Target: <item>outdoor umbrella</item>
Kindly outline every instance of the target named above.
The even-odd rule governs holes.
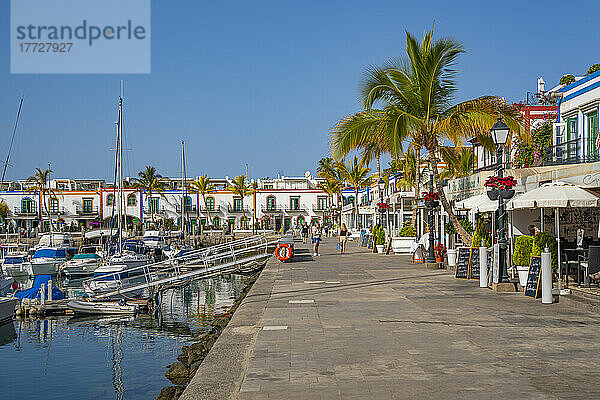
[[[508,202],[507,207],[508,210],[535,208],[555,208],[555,226],[558,246],[559,272],[559,289],[562,289],[562,268],[560,268],[560,257],[561,253],[560,240],[559,208],[573,208],[596,207],[600,206],[600,197],[578,186],[563,182],[553,182],[544,184],[533,190],[529,191],[514,199]]]
[[[456,202],[455,208],[459,210],[470,210],[474,213],[481,212],[489,212],[496,211],[498,206],[498,202],[490,200],[486,193],[470,197],[461,201]]]

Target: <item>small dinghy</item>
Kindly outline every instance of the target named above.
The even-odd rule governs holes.
[[[77,315],[106,315],[110,314],[133,315],[139,311],[139,307],[136,305],[130,305],[120,302],[119,303],[113,302],[90,302],[78,300],[72,300],[67,303],[67,307],[73,311]]]

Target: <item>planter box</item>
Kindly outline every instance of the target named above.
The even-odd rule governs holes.
[[[413,243],[417,241],[416,237],[392,237],[392,251],[397,254],[408,254],[412,253]]]

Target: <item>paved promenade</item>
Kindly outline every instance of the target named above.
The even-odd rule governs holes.
[[[559,304],[543,305],[520,294],[496,294],[487,289],[480,289],[476,281],[457,280],[444,270],[432,271],[409,262],[408,257],[375,255],[351,244],[347,255],[336,255],[334,239],[327,239],[322,247],[322,256],[313,258],[302,243],[297,244],[298,258],[293,264],[271,260],[186,389],[182,399],[527,399],[585,399],[600,398],[600,322],[597,315]]]

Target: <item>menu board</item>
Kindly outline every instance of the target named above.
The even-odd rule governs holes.
[[[480,267],[479,248],[471,248],[470,266],[469,271],[469,279],[478,280],[479,280],[480,276]]]
[[[373,240],[374,236],[371,234],[367,235],[368,237],[367,247],[370,249],[374,248],[373,247]]]
[[[368,243],[368,234],[364,233],[362,233],[361,240],[361,245],[362,247],[366,247]]]
[[[535,298],[541,297],[540,285],[541,271],[541,257],[532,257],[530,263],[526,286],[525,289],[525,296]]]
[[[455,278],[464,279],[468,279],[469,275],[469,267],[471,255],[471,248],[464,247],[460,247],[458,250],[457,260],[456,265]]]

